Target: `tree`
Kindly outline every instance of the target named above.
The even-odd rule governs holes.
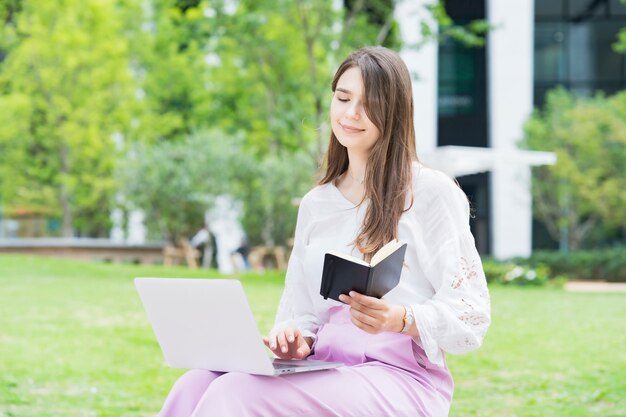
[[[144,97],[144,112],[139,120],[141,134],[156,147],[150,154],[150,147],[142,147],[147,159],[184,152],[175,146],[190,147],[184,136],[216,127],[228,141],[232,137],[244,137],[245,146],[240,150],[240,161],[254,156],[255,175],[243,186],[242,178],[226,177],[230,182],[230,191],[240,189],[246,212],[244,223],[252,242],[285,243],[293,230],[296,209],[290,201],[310,188],[314,170],[329,132],[322,130],[326,117],[330,77],[338,59],[334,54],[337,47],[328,48],[343,35],[335,30],[343,11],[333,9],[331,1],[290,0],[272,1],[241,1],[235,9],[229,2],[208,3],[201,1],[156,0],[146,12],[132,0],[126,0],[124,25],[131,34],[131,49]],[[155,193],[154,187],[138,187],[124,193],[138,206],[147,211],[146,223],[157,222],[168,239],[185,232],[183,224],[196,223],[200,212],[209,207],[197,201],[184,203],[185,209],[172,212],[152,198],[163,194]],[[193,192],[182,183],[200,184],[206,172],[178,167],[182,176],[175,175],[173,166],[161,161],[154,166],[165,172],[162,181],[178,181],[175,190]],[[359,46],[372,43],[379,30],[364,30],[370,23],[360,15],[344,26],[356,30],[345,33],[361,33]],[[389,16],[393,10],[391,2],[370,2],[387,3],[386,12]],[[176,141],[179,145],[165,145],[162,141]],[[387,27],[385,40],[394,31]],[[186,201],[181,195],[177,194],[178,201]],[[158,217],[153,211],[159,206]]]
[[[161,142],[184,142],[188,136],[214,128],[228,137],[243,137],[242,161],[252,156],[260,166],[272,166],[276,152],[286,161],[296,152],[298,161],[308,154],[309,162],[300,164],[302,184],[292,183],[292,198],[301,193],[322,155],[329,133],[327,116],[332,72],[349,50],[366,45],[381,44],[395,48],[399,47],[392,0],[353,0],[336,9],[331,0],[242,0],[237,2],[197,0],[71,0],[35,1],[7,0],[0,4],[2,22],[0,36],[0,177],[11,179],[1,184],[5,204],[30,207],[62,217],[65,234],[107,235],[109,223],[109,211],[120,185],[113,175],[118,158],[137,142],[162,146]],[[275,186],[269,183],[243,195],[250,215],[270,215],[263,194]],[[283,241],[282,223],[257,218],[249,224],[278,224],[258,235],[274,241]],[[293,214],[293,209],[281,203],[272,208]],[[431,10],[436,18],[445,17],[440,6]],[[440,26],[445,33],[455,26],[448,21]],[[264,174],[266,181],[275,181]]]
[[[254,164],[252,160],[241,152],[241,138],[229,137],[219,131],[211,131],[191,135],[179,141],[162,141],[153,145],[138,143],[132,147],[129,156],[119,170],[120,183],[125,184],[121,194],[127,209],[139,208],[144,211],[146,224],[150,237],[158,239],[164,237],[174,243],[181,237],[190,237],[203,223],[205,211],[211,207],[214,198],[222,194],[228,194],[237,197],[241,192],[242,186],[251,180]]]
[[[335,9],[331,1],[298,0],[260,1],[239,1],[238,9],[230,11],[217,7],[208,13],[218,35],[208,51],[217,63],[209,70],[211,81],[209,89],[215,105],[209,115],[211,122],[230,132],[242,132],[246,140],[246,149],[254,154],[262,170],[249,186],[251,191],[243,194],[245,211],[244,225],[254,243],[284,243],[293,231],[296,211],[290,200],[301,195],[310,187],[315,168],[321,160],[331,130],[327,122],[331,76],[341,61],[350,51],[363,46],[381,44],[398,50],[401,46],[394,18],[394,2],[387,0],[362,0],[346,1],[344,7]],[[469,42],[470,29],[454,26],[440,3],[438,8],[429,9],[437,18],[442,20],[441,36],[455,32],[459,41]],[[476,42],[482,35],[476,34],[470,39]],[[432,39],[436,35],[434,30],[427,36]]]
[[[211,127],[219,127],[219,124],[211,124],[209,119],[212,100],[206,87],[210,83],[209,68],[206,62],[207,50],[211,37],[215,35],[215,29],[203,11],[208,7],[207,1],[193,0],[154,0],[147,2],[135,0],[121,0],[123,5],[120,10],[123,20],[123,25],[129,44],[129,54],[136,77],[136,82],[142,105],[141,112],[137,119],[138,128],[135,134],[142,140],[152,142],[166,140],[179,140],[195,132]]]
[[[22,8],[22,0],[6,0],[0,3],[0,22],[3,24],[0,27],[0,64],[4,59],[8,50],[14,45],[17,40],[16,25],[17,16]]]
[[[313,172],[315,168],[309,155],[304,152],[295,152],[291,153],[285,151],[265,157],[255,168],[255,175],[241,187],[240,198],[245,202],[242,223],[250,241],[254,244],[277,245],[287,245],[293,236],[297,209],[298,198],[304,195],[313,185]]]
[[[443,42],[450,39],[460,43],[468,47],[483,47],[485,43],[485,38],[486,34],[495,28],[489,22],[483,19],[473,20],[463,26],[457,24],[451,19],[446,10],[444,0],[438,0],[425,6],[433,17],[433,22],[424,21],[420,22],[420,26],[423,39],[422,43],[435,39],[439,42]],[[417,48],[422,44],[412,46]],[[436,23],[436,29],[432,26]]]
[[[319,96],[321,90],[327,90],[330,36],[332,24],[337,18],[330,1],[242,1],[234,11],[215,8],[211,18],[221,35],[215,37],[209,52],[215,63],[209,70],[211,81],[209,88],[214,105],[208,116],[229,132],[245,131],[247,148],[260,157],[272,151],[294,151],[300,149],[312,151],[319,129],[318,110],[322,113],[326,103]],[[324,44],[325,48],[320,47],[321,39],[329,39]],[[311,157],[316,158],[319,154],[312,153]]]
[[[551,151],[557,154],[556,165],[534,168],[532,188],[536,215],[546,226],[553,238],[559,240],[561,250],[577,249],[584,245],[591,231],[599,226],[606,228],[622,227],[626,222],[626,128],[626,91],[607,98],[599,94],[592,98],[578,98],[562,89],[555,89],[548,94],[544,111],[535,112],[525,126],[525,137],[523,145],[529,149]]]
[[[62,217],[64,235],[72,236],[75,229],[85,235],[107,235],[109,227],[108,211],[115,188],[112,175],[116,151],[113,135],[128,132],[133,109],[134,94],[126,40],[122,35],[113,4],[94,0],[86,1],[68,0],[23,2],[19,15],[12,14],[13,29],[5,27],[3,32],[12,34],[10,41],[2,45],[8,52],[0,68],[0,155],[5,203],[42,210],[50,210]]]
[[[334,8],[332,1],[302,0],[241,0],[236,10],[228,12],[218,6],[209,13],[215,35],[208,51],[217,62],[209,71],[211,81],[209,88],[215,105],[209,113],[212,121],[228,131],[245,130],[248,147],[260,155],[271,151],[284,149],[290,151],[305,149],[316,163],[321,159],[330,132],[327,119],[331,77],[340,62],[350,51],[363,46],[382,45],[398,50],[401,44],[394,18],[394,2],[390,0],[347,0],[344,7]],[[452,37],[466,44],[479,45],[488,26],[477,21],[466,27],[456,26],[445,12],[442,2],[437,2],[427,10],[441,23],[439,32],[430,27],[423,32],[426,39],[434,39],[438,36]]]

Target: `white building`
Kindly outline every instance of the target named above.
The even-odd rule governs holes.
[[[485,19],[496,28],[489,33],[485,48],[468,48],[451,41],[440,43],[431,42],[418,49],[410,47],[420,42],[419,21],[431,17],[424,6],[432,0],[402,0],[397,2],[395,13],[403,40],[408,46],[401,53],[414,76],[415,125],[417,133],[418,154],[423,162],[455,176],[471,199],[476,212],[472,225],[479,252],[501,258],[530,255],[532,248],[532,202],[530,190],[530,168],[535,165],[553,164],[556,159],[553,153],[521,151],[516,144],[523,136],[523,125],[530,115],[534,105],[541,105],[545,91],[558,84],[586,94],[598,89],[610,92],[625,88],[626,82],[624,59],[611,51],[610,46],[618,29],[626,25],[626,7],[615,0],[447,0],[445,4],[448,13],[456,23],[463,24],[476,19]],[[609,72],[614,84],[603,83],[608,68],[598,61],[610,65]]]

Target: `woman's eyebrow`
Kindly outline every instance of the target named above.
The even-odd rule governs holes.
[[[339,91],[347,94],[351,94],[353,93],[349,90],[342,88],[338,88],[340,87],[336,88],[336,91]]]

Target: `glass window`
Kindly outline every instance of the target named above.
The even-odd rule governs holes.
[[[439,146],[451,145],[487,147],[486,89],[486,56],[484,48],[469,48],[451,40],[439,45],[438,84],[438,121],[437,130]]]
[[[438,112],[442,116],[476,113],[480,112],[479,104],[481,100],[479,100],[481,88],[484,89],[484,65],[480,66],[484,59],[484,50],[480,48],[467,48],[454,41],[449,40],[440,46],[438,65]]]
[[[603,91],[609,95],[626,88],[626,55],[614,52],[612,47],[621,28],[626,27],[626,5],[614,4],[613,0],[565,0],[564,8],[569,11],[566,16],[535,21],[534,76],[534,103],[542,106],[545,92],[557,85],[561,85],[580,95],[591,95],[598,91]],[[573,12],[579,13],[580,20],[571,18]],[[624,13],[621,17],[618,13]]]
[[[587,20],[593,17],[606,16],[608,0],[569,0],[567,5],[568,16],[573,19],[578,19],[582,21]]]
[[[626,17],[626,4],[620,0],[610,0],[610,12],[611,16],[617,16]]]
[[[535,0],[535,15],[540,18],[545,17],[561,17],[563,13],[563,0]]]
[[[557,82],[565,80],[568,76],[567,72],[566,51],[566,25],[562,23],[546,22],[536,22],[535,28],[534,67],[535,81],[540,81]]]
[[[589,21],[584,23],[570,25],[569,52],[571,72],[570,79],[574,82],[586,81],[591,82],[615,82],[624,80],[624,55],[612,51],[612,44],[615,40],[617,32],[625,23],[614,21]]]
[[[457,23],[461,21],[468,21],[476,19],[485,19],[485,0],[445,0],[445,6],[446,10],[450,17]]]
[[[438,108],[437,141],[439,146],[453,145],[464,146],[487,147],[486,76],[486,55],[485,48],[469,48],[453,40],[449,40],[439,44],[438,63]],[[446,0],[445,5],[450,17],[459,25],[466,25],[470,20],[485,18],[485,0]]]

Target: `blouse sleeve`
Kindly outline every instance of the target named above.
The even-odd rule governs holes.
[[[461,354],[479,348],[490,324],[490,298],[482,266],[469,225],[469,206],[466,196],[459,187],[445,177],[432,195],[421,221],[424,233],[424,240],[427,253],[422,258],[422,269],[436,292],[434,296],[422,304],[412,305],[417,328],[420,334],[416,341],[421,343],[430,361],[443,367],[443,351],[453,354]]]
[[[284,289],[278,307],[274,325],[270,333],[273,334],[287,327],[298,327],[304,337],[316,338],[316,333],[319,327],[319,321],[315,313],[312,297],[306,287],[302,259],[306,230],[312,219],[303,199],[299,209],[294,239],[294,244],[287,267]]]

